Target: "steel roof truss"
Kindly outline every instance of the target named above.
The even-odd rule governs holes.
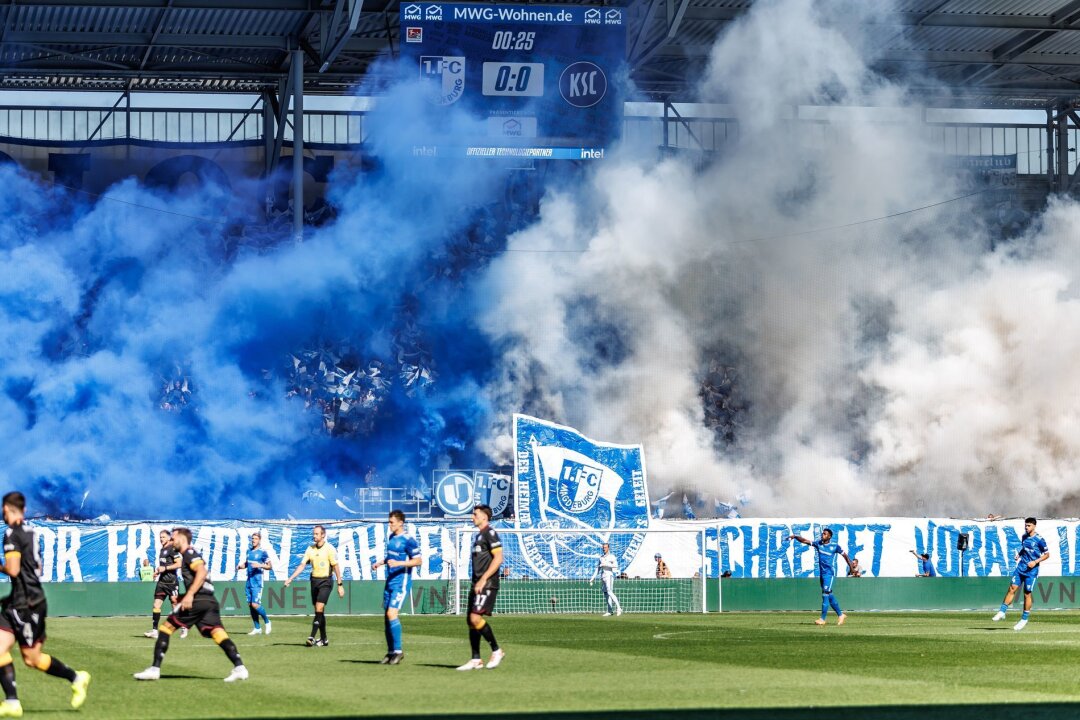
[[[160,34],[165,18],[173,4],[173,0],[168,0],[165,7],[161,9],[157,18],[152,36],[144,51],[142,58],[139,65],[140,70],[145,69],[147,62],[154,47],[154,45]]]
[[[339,0],[335,7],[334,19],[329,36],[325,36],[321,38],[323,45],[323,55],[319,70],[320,74],[325,72],[341,51],[345,44],[355,31],[358,25],[363,6],[363,0]],[[342,8],[347,6],[349,13],[349,27],[338,38],[338,22]],[[332,46],[327,50],[325,45],[335,38]]]

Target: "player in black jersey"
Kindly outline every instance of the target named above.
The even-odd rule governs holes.
[[[17,641],[25,664],[53,676],[67,680],[72,686],[71,706],[78,710],[86,699],[90,676],[86,671],[76,671],[41,650],[46,637],[47,603],[39,576],[40,566],[35,539],[32,531],[24,527],[25,499],[20,492],[8,492],[2,499],[3,518],[8,527],[4,539],[4,559],[0,571],[11,578],[11,593],[0,602],[0,685],[6,698],[0,705],[0,717],[22,717],[23,711],[16,691],[15,672],[10,650]]]
[[[152,616],[152,629],[146,632],[144,636],[157,639],[163,601],[168,597],[174,612],[179,600],[178,592],[179,586],[176,572],[180,566],[180,554],[173,544],[171,534],[168,530],[162,530],[159,534],[160,546],[157,563],[154,574],[156,580]],[[186,629],[181,631],[181,637],[186,636]]]
[[[483,616],[490,616],[494,607],[499,587],[499,569],[503,558],[501,541],[497,533],[489,524],[493,511],[488,505],[477,505],[472,514],[472,520],[477,530],[473,537],[471,552],[472,562],[472,582],[468,599],[468,610],[467,620],[470,630],[471,660],[456,669],[462,671],[487,668],[494,669],[502,662],[505,655],[496,640],[492,629]],[[481,637],[489,643],[492,653],[486,666],[480,658],[480,641]]]
[[[171,635],[178,628],[196,627],[204,637],[212,638],[223,650],[235,667],[224,680],[230,682],[248,679],[249,674],[241,659],[235,644],[229,637],[222,625],[219,606],[212,583],[207,580],[208,568],[200,553],[192,545],[192,534],[188,528],[175,528],[172,533],[173,543],[181,558],[180,570],[184,581],[185,593],[178,604],[178,608],[161,624],[159,635],[155,644],[152,666],[134,675],[135,679],[149,681],[160,679],[160,667],[167,651]]]

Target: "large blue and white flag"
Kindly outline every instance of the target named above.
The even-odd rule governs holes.
[[[549,536],[532,534],[522,535],[522,553],[533,570],[542,577],[562,577],[561,566],[581,562],[586,558],[599,557],[600,542],[608,541],[624,568],[637,552],[643,536],[610,534],[610,531],[643,529],[649,526],[649,505],[642,446],[613,444],[591,440],[574,429],[528,416],[514,414],[516,521],[517,528],[597,530],[596,534],[582,535],[553,533]]]

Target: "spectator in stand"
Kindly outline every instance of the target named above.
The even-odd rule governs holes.
[[[859,563],[858,559],[852,556],[851,560],[851,564],[848,569],[847,574],[848,577],[862,577],[864,572]]]
[[[927,553],[920,554],[911,549],[911,553],[916,556],[919,572],[917,573],[917,577],[936,577],[937,575],[936,571],[930,559],[930,555]]]
[[[667,579],[672,577],[671,573],[666,563],[662,558],[661,554],[657,553],[654,557],[656,564],[656,578],[661,579]]]
[[[732,577],[732,574],[730,570],[726,570],[721,574],[721,578],[723,579]]]

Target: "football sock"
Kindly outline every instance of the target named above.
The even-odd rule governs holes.
[[[61,678],[73,683],[76,678],[76,672],[59,660],[46,654],[42,653],[39,657],[37,668],[48,675]]]
[[[317,612],[316,615],[319,630],[320,634],[320,638],[324,641],[327,639],[326,626],[325,614],[322,612]]]
[[[153,612],[152,617],[152,626],[154,630],[157,630],[160,622],[161,614],[160,610],[158,610]]]
[[[826,619],[829,607],[829,596],[823,594],[822,598],[821,615],[822,620]]]
[[[492,650],[494,651],[499,649],[499,647],[490,624],[485,623],[485,624],[479,631],[480,635],[488,642]]]
[[[160,668],[165,655],[168,649],[170,638],[170,633],[161,632],[156,640],[153,657],[153,666]]]
[[[1029,617],[1030,611],[1025,609],[1022,613],[1021,619],[1026,621]]]
[[[389,627],[391,635],[392,647],[392,651],[396,652],[401,651],[401,636],[402,638],[401,624],[400,620],[395,618],[389,622]]]
[[[834,594],[830,593],[829,597],[829,601],[832,608],[838,616],[843,614],[839,603]]]
[[[249,610],[250,616],[252,620],[254,628],[257,629],[260,627],[259,622],[259,612],[253,607],[249,606]]]
[[[220,646],[234,666],[239,666],[243,664],[237,648],[235,644],[231,638],[227,638],[220,643]]]
[[[10,654],[5,653],[6,664],[0,667],[0,687],[4,691],[6,699],[13,700],[17,700],[17,696],[14,666]]]
[[[474,628],[470,627],[470,643],[473,659],[480,659],[480,639],[481,635],[479,631]]]
[[[264,623],[269,624],[270,622],[264,606],[259,605],[257,612],[259,616],[263,621]]]

